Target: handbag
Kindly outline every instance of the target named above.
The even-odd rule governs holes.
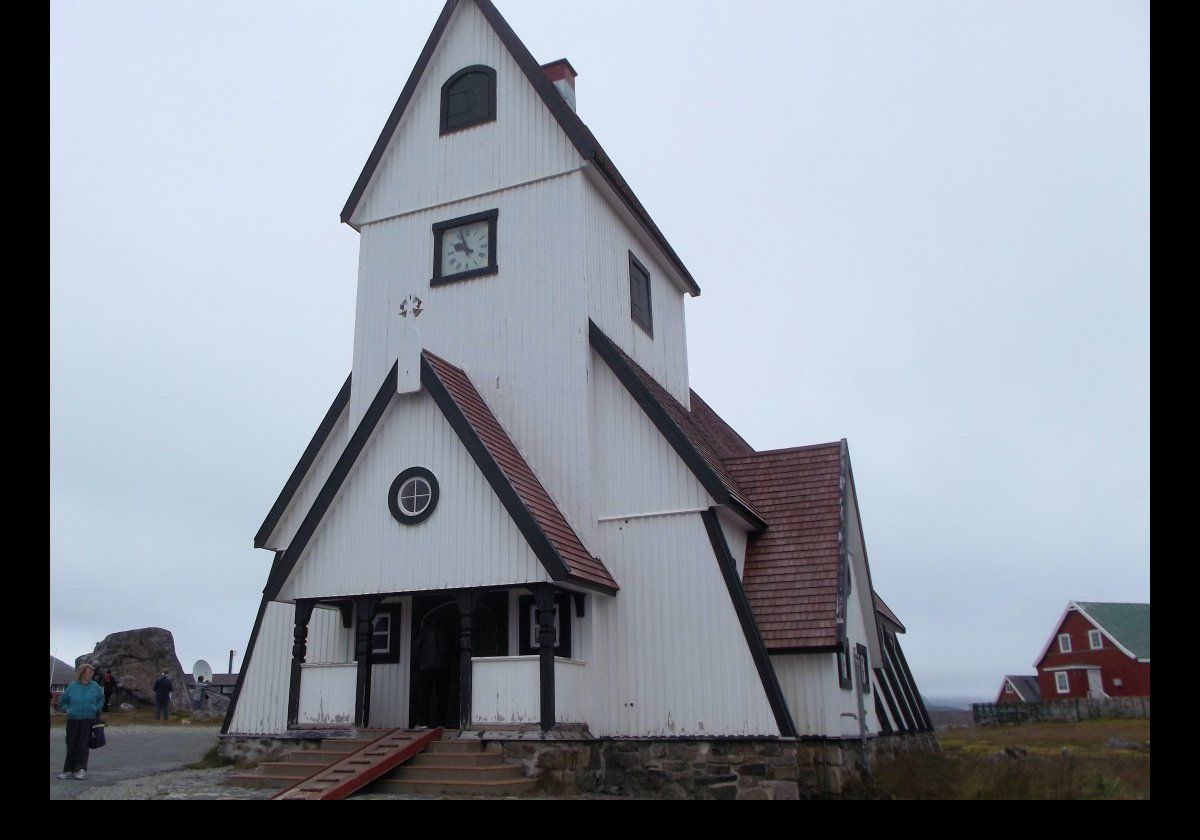
[[[105,731],[106,725],[102,722],[98,722],[92,726],[89,742],[89,749],[98,749],[106,745],[106,738]]]

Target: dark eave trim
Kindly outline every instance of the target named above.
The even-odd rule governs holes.
[[[903,689],[902,683],[898,678],[892,664],[893,653],[890,646],[885,646],[883,662],[884,671],[887,681],[899,707],[903,721],[902,727],[909,732],[916,732],[919,728],[909,701]]]
[[[701,513],[713,550],[761,680],[765,692],[775,717],[781,736],[792,738],[797,737],[797,731],[768,651],[754,617],[742,583],[737,573],[736,562],[730,550],[719,520],[716,507]]]
[[[574,110],[570,107],[545,74],[543,69],[490,0],[472,0],[486,18],[573,145],[584,160],[591,162],[658,246],[679,274],[693,296],[700,297],[701,289],[645,208]],[[341,222],[349,224],[402,118],[460,0],[448,0],[445,6],[342,211]]]
[[[345,480],[397,391],[398,377],[398,361],[392,367],[350,440],[286,551],[275,563],[264,592],[269,601],[276,598]]]
[[[274,504],[254,538],[254,548],[264,548],[295,494],[320,452],[342,413],[350,401],[352,382],[352,373],[346,380]]]
[[[428,360],[423,355],[421,365],[421,381],[467,450],[537,557],[554,581],[566,582],[608,595],[615,595],[617,590],[580,577],[574,574],[532,514]]]
[[[635,372],[628,366],[615,345],[594,322],[589,319],[589,339],[592,346],[660,432],[712,497],[720,504],[728,507],[759,530],[766,530],[767,524],[759,516],[733,497],[724,482],[704,459],[676,423]]]
[[[874,668],[878,690],[876,694],[877,704],[881,695],[882,695],[890,712],[890,717],[895,723],[898,729],[902,732],[906,731],[905,721],[901,715],[891,691],[886,674],[882,667]],[[884,655],[885,662],[887,654],[885,650]]]
[[[240,695],[255,649],[257,640],[269,601],[265,594],[260,602],[259,608],[241,665],[229,707],[222,723],[221,735],[227,734],[235,714]]]
[[[933,725],[907,662],[901,646],[897,640],[894,646],[897,659],[904,679],[911,690],[915,706],[914,711],[922,720],[924,731],[932,731]]]
[[[387,147],[407,108],[456,8],[461,0],[448,0],[445,5],[381,133],[341,213],[341,223],[350,224],[353,215],[386,151]]]

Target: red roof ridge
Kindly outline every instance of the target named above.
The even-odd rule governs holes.
[[[835,441],[833,442],[770,450],[764,450],[740,455],[724,456],[723,461],[746,460],[768,456],[791,454],[834,448],[840,448],[844,441]]]

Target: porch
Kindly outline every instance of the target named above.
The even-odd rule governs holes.
[[[528,729],[547,732],[557,727],[581,729],[586,725],[588,624],[587,595],[546,584],[499,589],[340,597],[296,602],[288,700],[288,729],[442,726],[463,730]]]

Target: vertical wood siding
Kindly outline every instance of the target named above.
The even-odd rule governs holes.
[[[607,335],[656,379],[685,407],[690,407],[690,400],[684,296],[668,279],[656,251],[647,248],[590,183],[584,179],[583,202],[583,228],[586,233],[586,258],[584,273],[588,296],[588,315]],[[631,318],[628,255],[631,250],[650,272],[653,319],[653,338]]]
[[[590,351],[592,378],[591,414],[592,439],[592,474],[594,507],[597,518],[706,509],[714,504],[708,493],[617,378],[594,351]]]
[[[547,574],[433,400],[426,394],[395,397],[280,594],[289,600],[380,593],[408,592],[548,581]],[[428,521],[413,527],[401,525],[388,512],[388,491],[397,474],[417,465],[431,470],[440,484],[440,502]]]
[[[857,714],[857,677],[854,690],[843,689],[838,681],[837,659],[834,653],[775,655],[771,657],[800,736],[843,737],[857,737],[859,733],[857,719],[842,714]],[[848,602],[847,621],[847,634],[850,641],[852,658],[856,643],[867,645],[869,651],[880,650],[877,642],[872,648],[870,635],[875,629],[868,630],[856,595],[860,590],[868,588],[864,577],[859,576],[858,563],[852,563],[851,570],[852,595]],[[872,652],[868,663],[872,694],[864,697],[868,735],[877,733],[881,730],[875,708],[873,668],[881,665],[882,661]]]
[[[592,598],[590,606],[593,631],[592,659],[596,668],[587,675],[593,700],[588,723],[592,733],[601,736],[661,737],[775,736],[779,731],[699,514],[605,523],[598,528],[600,552],[623,586],[616,598]]]
[[[264,547],[277,551],[286,550],[349,440],[349,411],[348,406],[342,413],[280,519]]]
[[[412,607],[412,598],[398,599],[401,604],[400,662],[393,664],[374,665],[372,671],[370,722],[371,727],[405,727],[409,726]]]
[[[351,412],[354,425],[362,417],[393,362],[403,354],[425,348],[464,369],[570,523],[578,529],[590,520],[587,471],[587,378],[588,348],[586,300],[579,281],[582,228],[579,211],[582,176],[577,174],[368,226],[361,235],[360,285]],[[433,266],[433,223],[498,207],[498,274],[431,289]],[[421,317],[400,317],[401,302],[412,294],[424,301]]]
[[[351,663],[338,665],[306,664],[302,667],[298,721],[300,725],[333,727],[338,726],[353,726],[355,719],[357,665]]]
[[[306,663],[333,664],[348,663],[354,661],[353,642],[353,628],[343,628],[340,610],[325,608],[316,608],[309,621]]]
[[[455,13],[351,222],[357,226],[471,195],[475,195],[578,168],[583,161],[496,34],[473,3],[463,3]],[[441,87],[455,72],[472,65],[486,65],[496,70],[496,121],[444,136],[440,135]]]
[[[229,729],[230,734],[273,734],[287,731],[287,702],[290,680],[291,651],[294,622],[294,608],[292,604],[273,602],[267,606]]]

